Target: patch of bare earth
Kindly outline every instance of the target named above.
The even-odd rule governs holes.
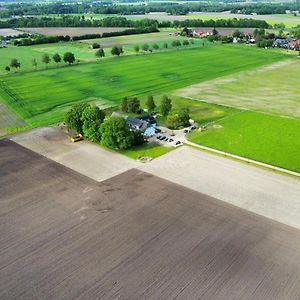
[[[96,182],[18,145],[3,139],[0,143],[0,193],[1,197],[0,224],[0,299],[7,299],[167,299],[212,299],[216,300],[235,299],[275,299],[280,300],[299,299],[300,289],[300,231],[238,208],[203,194],[191,190],[155,176],[133,169],[103,182]]]
[[[68,35],[72,37],[75,36],[79,36],[87,34],[100,34],[114,32],[119,32],[130,28],[120,27],[47,27],[43,28],[20,28],[18,29],[24,32],[37,34],[50,35]]]

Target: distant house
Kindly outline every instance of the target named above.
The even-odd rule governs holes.
[[[289,44],[289,48],[293,50],[300,50],[300,39],[294,39],[290,41]]]
[[[275,47],[279,47],[288,48],[289,46],[289,40],[285,38],[276,38],[274,41],[273,46]]]

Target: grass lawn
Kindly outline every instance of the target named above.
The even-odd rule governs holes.
[[[54,123],[62,119],[65,111],[71,104],[80,101],[93,101],[104,107],[113,106],[119,103],[124,96],[144,96],[165,93],[196,83],[216,78],[244,70],[248,70],[266,64],[275,62],[286,58],[286,55],[276,51],[265,51],[264,49],[250,48],[243,45],[214,45],[194,49],[178,50],[147,55],[129,56],[103,60],[96,63],[87,63],[68,67],[4,76],[0,79],[0,98],[30,125],[37,126]]]
[[[188,108],[190,112],[190,118],[192,119],[200,125],[203,125],[241,112],[241,110],[233,108],[209,103],[195,100],[192,100],[180,97],[175,96],[171,95],[172,103],[172,112],[176,113],[177,112],[184,108]],[[166,118],[160,115],[158,118],[158,123],[161,125],[166,125]],[[159,106],[162,97],[160,96],[154,99]]]
[[[218,129],[211,128],[203,132],[195,131],[191,132],[188,136],[189,140],[195,143],[234,154],[290,170],[300,172],[300,161],[299,157],[300,149],[300,119],[292,119],[252,112],[242,112],[215,123],[224,126]]]
[[[132,148],[132,149],[117,151],[120,153],[126,156],[136,160],[140,157],[148,157],[155,158],[165,154],[173,150],[175,148],[171,147],[165,147],[158,144],[152,144],[146,143],[145,144],[138,146]]]

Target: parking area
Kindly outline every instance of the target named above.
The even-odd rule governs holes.
[[[192,126],[189,126],[189,127],[178,130],[172,130],[165,127],[159,126],[158,125],[155,135],[148,139],[152,142],[160,144],[167,147],[177,147],[181,145],[185,142],[186,138],[186,134],[196,127]]]

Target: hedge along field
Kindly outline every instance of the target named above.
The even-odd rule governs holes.
[[[210,128],[203,132],[193,131],[188,135],[188,139],[193,142],[202,145],[241,156],[294,171],[300,172],[300,162],[299,158],[300,148],[300,120],[269,115],[255,112],[245,111],[214,123],[222,126],[222,128]]]
[[[73,103],[81,101],[95,101],[104,106],[113,106],[119,104],[123,96],[145,96],[150,94],[167,93],[171,91],[191,84],[208,80],[284,59],[286,56],[280,52],[248,47],[241,45],[217,45],[193,49],[180,50],[146,55],[118,57],[93,63],[81,64],[74,66],[20,74],[16,74],[2,77],[0,91],[3,101],[33,126],[37,126],[49,124],[62,120],[65,110]]]

